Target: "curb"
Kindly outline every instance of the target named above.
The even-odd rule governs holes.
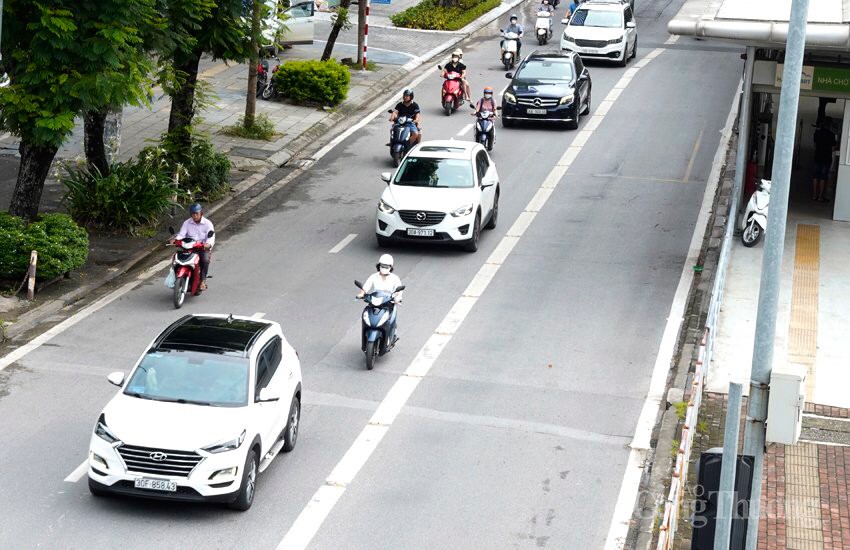
[[[392,70],[374,84],[370,96],[354,105],[344,105],[303,132],[286,147],[270,155],[266,161],[267,165],[254,172],[232,187],[232,193],[208,209],[209,216],[235,199],[241,196],[258,183],[275,168],[286,164],[299,157],[322,137],[328,137],[329,130],[364,109],[394,88],[409,74],[436,56],[468,38],[526,0],[513,0],[486,13],[459,31],[455,36],[402,66]],[[125,274],[151,256],[163,245],[158,242],[142,249],[120,265],[116,270],[101,278],[27,311],[12,322],[6,324],[0,332],[0,343],[8,342],[36,326],[50,316],[82,299]],[[294,171],[272,186],[275,191],[302,173],[303,169]],[[217,224],[224,228],[243,213],[244,208],[238,210],[229,218]],[[330,136],[326,141],[330,143],[334,136]]]

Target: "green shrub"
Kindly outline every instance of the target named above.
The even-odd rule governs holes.
[[[67,214],[50,214],[42,215],[34,222],[27,225],[22,219],[0,211],[0,278],[17,279],[24,277],[28,268],[31,250],[38,251],[37,279],[50,279],[79,268],[87,260],[89,239],[86,231],[75,223]]]
[[[180,186],[191,194],[193,200],[213,201],[221,199],[230,189],[228,178],[231,167],[230,161],[225,154],[217,152],[212,143],[207,137],[196,135],[193,140],[189,161],[185,167],[187,174],[185,180],[181,177]]]
[[[418,4],[391,16],[390,18],[394,25],[399,27],[436,30],[448,30],[452,31],[461,29],[485,13],[501,5],[501,0],[460,0],[458,6],[446,8],[439,6],[436,0],[424,0]]]
[[[84,225],[133,233],[139,228],[153,224],[172,206],[175,190],[165,149],[152,147],[142,150],[137,158],[127,162],[113,165],[110,174],[104,177],[100,172],[87,166],[65,166],[65,173],[60,179],[67,189],[63,199],[73,219]]]
[[[307,61],[291,61],[283,64],[275,74],[276,84],[282,95],[298,103],[319,103],[323,105],[337,105],[345,99],[350,81],[350,74],[347,68],[335,60],[322,61],[314,60]]]
[[[244,117],[240,117],[239,122],[235,125],[226,127],[220,131],[223,134],[242,138],[258,140],[271,141],[277,134],[274,122],[270,120],[266,114],[255,115],[254,122],[251,126],[246,126]]]

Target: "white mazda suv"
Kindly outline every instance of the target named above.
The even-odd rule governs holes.
[[[108,381],[121,388],[99,415],[91,438],[88,462],[89,489],[96,496],[113,494],[171,500],[224,502],[234,509],[247,510],[253,502],[257,477],[281,451],[290,452],[297,442],[301,405],[301,370],[296,351],[287,342],[278,323],[262,319],[219,315],[188,315],[173,323],[154,340],[125,379],[123,371],[110,374]]]
[[[497,170],[484,147],[474,142],[447,140],[423,142],[410,151],[394,174],[387,172],[382,174],[382,178],[388,185],[377,204],[376,235],[379,246],[385,246],[398,241],[408,241],[462,244],[467,251],[477,251],[482,228],[495,229],[498,217],[500,186]]]

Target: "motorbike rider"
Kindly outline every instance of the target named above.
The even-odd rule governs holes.
[[[511,14],[509,19],[510,23],[504,30],[505,34],[513,32],[517,34],[517,59],[521,58],[520,51],[521,53],[521,38],[523,34],[523,30],[522,26],[518,22],[518,18],[516,14]],[[503,49],[505,40],[503,38],[501,42],[501,46]]]
[[[551,15],[554,15],[556,9],[551,5],[549,4],[549,0],[542,0],[542,3],[538,6],[537,11],[538,13],[543,12],[547,12]]]
[[[406,89],[403,93],[403,100],[397,104],[389,119],[392,123],[400,116],[408,117],[412,121],[407,123],[411,133],[409,146],[412,147],[419,143],[421,136],[420,134],[421,130],[420,126],[421,114],[420,108],[417,103],[413,101],[414,97],[414,93],[412,89]]]
[[[203,216],[203,206],[199,203],[195,203],[190,208],[190,218],[183,222],[179,232],[175,236],[172,242],[174,244],[177,240],[181,240],[188,237],[197,242],[203,243],[203,250],[199,252],[200,262],[200,274],[201,280],[199,290],[205,290],[206,286],[205,282],[211,258],[211,251],[215,241],[215,234],[208,237],[210,231],[214,231],[214,227],[211,221]]]
[[[402,302],[403,291],[395,292],[395,289],[402,285],[401,279],[393,273],[394,269],[394,258],[389,254],[382,254],[376,265],[377,272],[372,274],[365,282],[361,290],[355,297],[361,299],[366,295],[377,291],[389,293],[393,294],[393,307]],[[389,346],[393,346],[398,338],[398,328],[396,319],[396,326],[393,327],[393,340]]]
[[[483,89],[483,97],[476,103],[476,107],[473,116],[477,116],[480,111],[490,111],[494,117],[498,117],[496,103],[493,97],[493,87],[488,86]]]
[[[455,72],[461,74],[461,80],[464,97],[467,100],[471,100],[471,94],[468,82],[466,78],[466,73],[467,67],[462,61],[463,53],[461,49],[457,48],[452,52],[450,61],[445,65],[441,75],[444,79],[449,72]]]

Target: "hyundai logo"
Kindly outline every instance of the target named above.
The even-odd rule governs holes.
[[[164,453],[160,452],[154,452],[149,455],[152,460],[157,462],[161,462],[167,459],[168,455]]]
[[[425,212],[418,212],[416,215],[416,219],[419,221],[425,221],[427,216]]]

